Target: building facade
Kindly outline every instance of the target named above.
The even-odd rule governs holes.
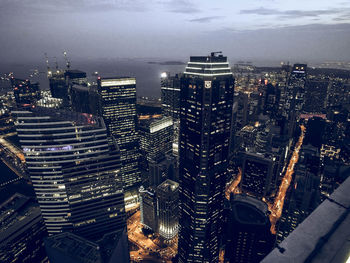
[[[139,161],[140,157],[139,148],[139,141],[136,129],[137,118],[136,111],[136,78],[98,78],[98,86],[101,102],[101,114],[106,124],[109,134],[115,138],[120,149],[121,169],[121,173],[125,188],[130,188],[137,185],[140,181]]]
[[[191,57],[181,80],[180,141],[179,148],[180,163],[179,178],[179,190],[180,216],[179,221],[180,227],[178,248],[179,262],[218,262],[219,252],[219,237],[221,233],[221,226],[223,210],[225,181],[227,170],[231,128],[234,87],[234,79],[226,57],[213,53],[209,56]]]
[[[106,128],[102,119],[91,115],[37,107],[32,109],[13,112],[16,117],[15,127],[25,156],[26,164],[49,235],[66,231],[72,231],[86,238],[93,239],[100,238],[105,233],[125,227],[126,223],[125,215],[123,187],[120,174],[120,159],[116,144],[108,140]]]

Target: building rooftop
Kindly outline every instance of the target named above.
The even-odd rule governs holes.
[[[267,205],[263,202],[255,198],[251,197],[247,195],[243,195],[234,195],[231,202],[231,207],[234,214],[237,220],[244,224],[260,224],[265,225],[268,220],[268,210]]]
[[[167,179],[157,187],[158,189],[163,191],[166,192],[173,192],[177,190],[179,186],[180,185],[176,182],[169,179]]]
[[[335,190],[333,194],[314,210],[285,240],[280,244],[279,248],[275,248],[262,262],[266,263],[273,262],[307,262],[328,263],[345,262],[349,261],[350,241],[350,196],[348,192],[350,188],[350,176],[349,178]]]
[[[39,206],[30,198],[17,193],[0,205],[0,243],[5,241],[8,242],[23,231],[33,220],[41,220],[41,214]]]
[[[66,256],[71,258],[77,260],[77,262],[88,263],[98,263],[102,262],[98,244],[91,242],[72,233],[67,232],[65,233],[61,233],[50,237],[45,240],[45,245],[51,249],[46,251],[48,251],[49,259],[52,252],[53,253],[61,253]]]

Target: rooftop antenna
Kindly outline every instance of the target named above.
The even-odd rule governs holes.
[[[70,62],[67,57],[67,53],[65,50],[63,53],[66,63],[66,67],[69,71],[70,66]]]
[[[222,51],[217,51],[215,52],[211,52],[211,56],[215,56],[217,54],[222,54]]]

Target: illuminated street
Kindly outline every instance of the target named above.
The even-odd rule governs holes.
[[[142,226],[140,222],[140,211],[138,211],[128,219],[127,223],[128,225],[128,235],[129,241],[138,247],[138,250],[134,251],[130,250],[130,257],[132,261],[137,262],[171,262],[171,258],[175,256],[177,252],[177,242],[176,238],[169,247],[163,248],[161,247],[159,238],[158,237],[153,240],[145,236],[142,231]]]
[[[285,199],[286,193],[290,185],[294,171],[295,164],[298,162],[299,156],[299,151],[303,143],[304,138],[306,129],[305,126],[301,125],[301,134],[299,138],[297,143],[296,143],[294,151],[289,163],[287,170],[279,188],[279,190],[274,203],[273,206],[269,203],[269,209],[271,213],[270,217],[271,225],[271,232],[276,235],[276,224],[279,219],[281,216]]]
[[[230,200],[230,195],[231,193],[238,194],[240,191],[238,187],[239,184],[241,180],[242,175],[242,171],[240,167],[239,166],[239,171],[234,180],[226,187],[225,194],[226,199]]]

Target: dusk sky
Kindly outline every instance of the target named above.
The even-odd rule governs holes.
[[[155,57],[177,59],[184,59],[191,55],[202,55],[212,51],[221,50],[232,59],[301,60],[305,61],[350,60],[350,1],[340,0],[229,0],[212,1],[205,0],[61,0],[0,0],[0,44],[1,48],[0,61],[7,62],[42,59],[45,51],[51,56],[58,56],[66,49],[72,57],[105,58],[144,58]]]

